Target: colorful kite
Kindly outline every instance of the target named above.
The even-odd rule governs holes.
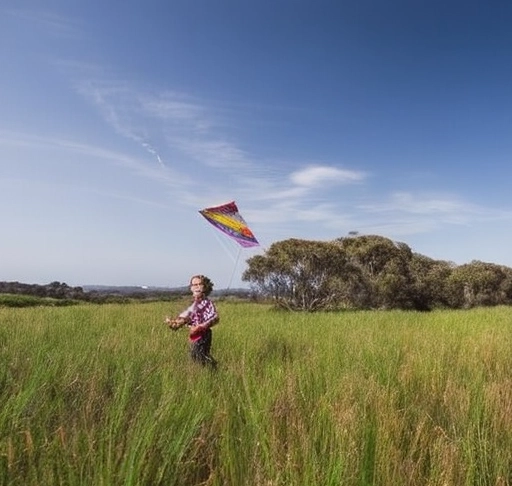
[[[260,245],[252,232],[249,228],[239,212],[236,203],[233,201],[220,206],[207,208],[198,211],[204,218],[215,227],[233,239],[243,247],[247,248]]]

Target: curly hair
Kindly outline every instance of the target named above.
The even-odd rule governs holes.
[[[202,284],[203,284],[203,292],[204,296],[209,296],[213,289],[214,284],[213,283],[207,276],[199,274],[200,275],[195,275],[190,278],[190,283],[191,285],[193,279],[200,279]]]

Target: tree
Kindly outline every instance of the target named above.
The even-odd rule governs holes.
[[[336,239],[336,243],[343,248],[354,266],[360,269],[361,278],[365,285],[370,290],[371,298],[369,303],[372,307],[387,308],[415,308],[416,302],[413,292],[413,277],[410,270],[410,262],[412,258],[412,251],[405,243],[397,242],[378,235],[361,236]]]
[[[451,275],[455,265],[454,263],[440,260],[436,260],[426,256],[414,252],[409,264],[411,273],[413,276],[413,291],[416,301],[416,308],[425,310],[435,308],[442,308],[450,306],[448,294],[448,280]]]
[[[510,304],[512,295],[512,269],[503,266],[479,261],[472,261],[471,263],[458,266],[453,271],[448,281],[450,301],[451,307],[460,308],[468,308],[478,306],[489,306],[503,304]]]
[[[323,242],[294,239],[290,239],[272,244],[265,255],[258,255],[247,260],[248,266],[242,277],[243,281],[251,282],[263,296],[270,297],[280,306],[290,309],[312,311],[339,307],[343,302],[344,276],[351,274],[351,266],[343,249],[338,245],[332,242]]]
[[[351,308],[392,308],[426,310],[442,307],[455,308],[512,304],[512,269],[504,266],[475,261],[465,265],[458,266],[451,262],[439,261],[413,252],[405,243],[395,242],[387,238],[375,235],[362,236],[354,235],[328,242],[291,239],[273,244],[265,254],[248,259],[248,267],[242,278],[252,284],[261,295],[272,298],[278,305],[290,309],[310,311],[324,309]]]

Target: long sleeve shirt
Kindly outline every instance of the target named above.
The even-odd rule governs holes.
[[[189,326],[194,326],[199,325],[204,326],[204,330],[189,337],[193,341],[199,340],[205,332],[218,321],[219,317],[215,306],[213,302],[206,298],[202,299],[194,302],[184,311],[180,315],[180,317],[186,317],[190,319],[190,322]]]

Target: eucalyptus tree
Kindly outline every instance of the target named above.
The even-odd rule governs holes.
[[[352,308],[393,308],[426,310],[442,307],[457,308],[484,305],[512,304],[512,268],[478,261],[458,266],[451,262],[436,260],[413,252],[408,245],[381,236],[353,234],[330,242],[298,239],[289,239],[272,244],[264,254],[255,256],[247,260],[248,266],[242,277],[261,295],[271,299],[279,306],[290,309],[311,311],[327,309]]]
[[[294,310],[316,311],[314,310],[337,308],[348,304],[347,299],[350,292],[346,290],[356,270],[350,263],[343,249],[335,243],[297,239],[289,239],[272,244],[263,255],[257,255],[247,260],[248,267],[242,276],[243,280],[251,283],[261,295],[272,298],[279,306]]]
[[[512,269],[504,266],[475,260],[470,263],[457,266],[453,271],[448,281],[450,301],[451,307],[459,308],[464,307],[466,308],[478,306],[489,306],[512,303]]]
[[[414,293],[414,277],[411,272],[410,263],[412,259],[412,251],[406,243],[396,242],[388,238],[376,235],[351,236],[334,240],[346,253],[351,263],[359,269],[366,286],[371,289],[371,306],[382,308],[416,308],[416,301]]]
[[[450,307],[449,287],[448,282],[453,270],[456,266],[455,263],[442,260],[436,260],[427,256],[417,253],[413,253],[410,263],[410,269],[413,276],[414,284],[414,293],[416,301],[416,308],[421,309],[444,308]]]

